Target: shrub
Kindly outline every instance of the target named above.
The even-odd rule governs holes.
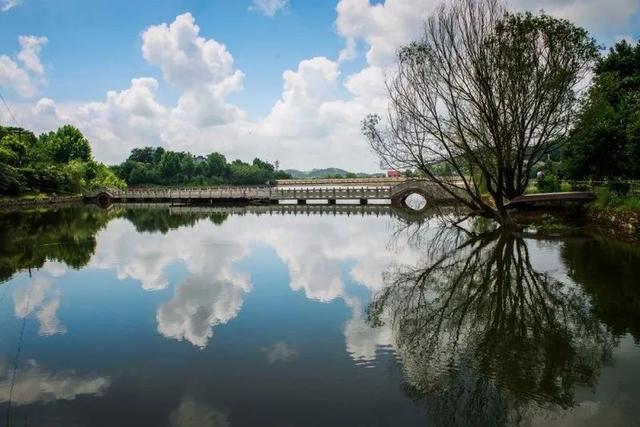
[[[537,187],[540,192],[548,193],[549,192],[557,192],[561,190],[560,181],[555,176],[551,175],[547,175],[542,177],[537,180]]]
[[[629,183],[620,181],[613,181],[608,184],[608,189],[612,192],[618,195],[624,196],[628,194],[631,189],[631,185]]]

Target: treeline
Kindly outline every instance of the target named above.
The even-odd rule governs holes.
[[[594,71],[594,79],[576,122],[563,148],[550,163],[551,172],[563,178],[581,180],[585,179],[600,180],[640,179],[640,42],[634,46],[623,40],[601,58]]]
[[[0,195],[18,196],[24,193],[53,193],[62,194],[77,193],[88,189],[108,186],[123,187],[127,185],[105,165],[94,160],[89,142],[79,130],[72,126],[66,125],[53,132],[46,133],[37,137],[30,131],[15,127],[0,127]]]
[[[259,185],[271,184],[278,179],[285,179],[291,177],[286,172],[278,171],[274,165],[256,158],[250,164],[238,160],[228,163],[224,155],[214,152],[206,156],[195,156],[188,152],[178,152],[167,150],[160,147],[133,148],[129,157],[122,164],[113,167],[116,174],[128,184],[133,186],[146,185]]]

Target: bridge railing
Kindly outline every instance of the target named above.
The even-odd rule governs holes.
[[[135,199],[154,198],[161,199],[184,198],[233,198],[288,199],[319,199],[378,198],[389,198],[391,194],[391,187],[382,186],[378,187],[347,188],[341,187],[325,188],[255,187],[207,187],[185,188],[140,188],[123,190],[111,189],[107,192],[114,198],[130,198]]]

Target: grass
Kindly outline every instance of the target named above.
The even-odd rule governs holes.
[[[47,194],[36,192],[32,193],[26,193],[22,194],[19,196],[4,196],[0,197],[0,200],[41,200],[46,199],[49,197]]]
[[[603,208],[607,208],[619,210],[627,210],[640,211],[640,195],[634,193],[625,195],[618,194],[613,192],[608,187],[603,187],[596,189],[596,199],[593,204],[596,207]]]

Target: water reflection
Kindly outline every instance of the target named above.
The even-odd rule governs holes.
[[[632,403],[640,394],[632,373],[640,370],[640,353],[628,334],[639,337],[639,250],[602,239],[584,238],[539,241],[527,236],[500,233],[477,223],[471,232],[442,229],[437,221],[423,218],[406,230],[407,219],[384,207],[322,209],[317,207],[209,208],[115,206],[112,210],[76,209],[0,215],[4,240],[0,245],[4,283],[0,283],[0,361],[0,406],[10,400],[24,412],[43,402],[93,401],[86,413],[66,402],[80,420],[89,420],[100,407],[106,424],[118,424],[108,408],[132,399],[141,402],[127,414],[146,411],[146,425],[251,425],[263,420],[248,414],[267,414],[264,424],[353,424],[414,425],[546,425],[552,422],[594,422],[608,415],[623,425],[639,414]],[[318,404],[330,410],[308,421]],[[21,327],[26,331],[25,347],[20,354]],[[63,411],[53,405],[42,413]]]
[[[29,360],[26,367],[15,373],[5,365],[0,363],[0,403],[7,402],[14,406],[19,406],[37,403],[45,403],[57,400],[73,400],[80,395],[89,395],[100,396],[106,392],[110,385],[110,379],[106,377],[87,377],[79,375],[72,371],[54,373],[41,366],[34,360]]]
[[[636,341],[640,342],[640,247],[633,245],[610,241],[603,238],[593,239],[569,239],[563,244],[561,252],[562,261],[566,265],[570,278],[582,285],[583,289],[592,296],[593,310],[602,321],[606,323],[614,335],[632,334]]]
[[[40,326],[39,331],[40,335],[46,336],[65,333],[67,329],[62,325],[57,317],[57,312],[60,306],[60,300],[61,294],[59,290],[54,287],[50,279],[42,275],[37,275],[28,286],[17,289],[14,294],[14,306],[16,317],[23,319],[35,312]]]
[[[435,252],[441,253],[424,265],[416,267],[398,266],[386,273],[386,288],[379,292],[369,308],[369,322],[373,325],[387,324],[392,327],[395,344],[401,356],[407,392],[412,398],[424,400],[438,425],[517,425],[531,409],[530,403],[545,407],[568,408],[575,406],[575,391],[578,386],[594,387],[603,367],[610,363],[613,349],[619,341],[600,320],[598,302],[593,310],[588,292],[575,283],[560,281],[547,272],[537,270],[532,263],[529,246],[523,237],[498,231],[470,236],[457,231],[439,243]],[[582,263],[575,263],[570,275],[579,279]],[[570,243],[563,251],[566,259],[573,252]],[[631,292],[638,295],[637,285]]]
[[[76,207],[67,209],[37,210],[4,213],[0,214],[0,278],[0,282],[7,280],[17,271],[27,269],[41,268],[47,260],[60,262],[72,268],[79,269],[88,263],[96,247],[96,233],[110,221],[111,214],[105,211]]]

